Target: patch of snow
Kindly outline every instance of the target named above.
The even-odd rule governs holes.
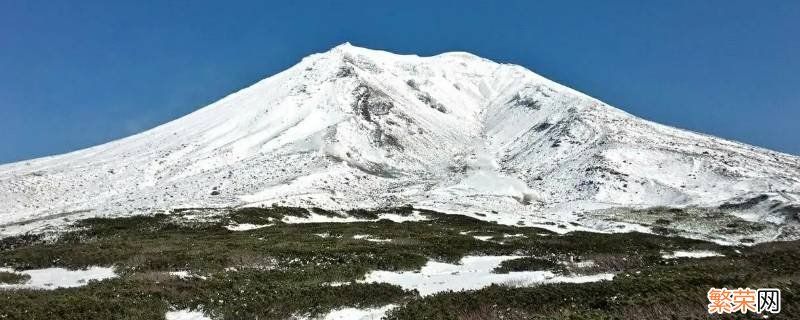
[[[0,289],[34,289],[51,290],[59,288],[67,288],[83,286],[94,280],[98,281],[118,277],[113,268],[109,267],[100,267],[96,266],[81,270],[70,270],[62,268],[52,268],[18,271],[10,269],[4,269],[0,268],[0,271],[11,272],[21,274],[25,274],[31,277],[25,283],[17,284],[0,284]]]
[[[203,310],[195,310],[195,311],[187,309],[182,310],[170,311],[165,314],[165,320],[211,320],[211,318],[204,315]]]
[[[190,273],[187,271],[172,271],[174,272],[169,272],[170,275],[178,278],[181,279],[189,278],[190,277]]]
[[[410,221],[424,221],[429,220],[429,218],[417,212],[410,215],[405,216],[397,214],[378,214],[378,219],[362,219],[350,216],[332,216],[322,215],[311,212],[308,217],[285,216],[282,220],[284,223],[291,224],[316,223],[339,223],[362,222],[372,222],[384,219],[399,223]]]
[[[709,257],[724,256],[721,254],[713,251],[703,250],[688,251],[678,250],[680,251],[675,251],[671,253],[665,253],[661,256],[666,259],[687,258],[704,258]]]
[[[358,240],[364,240],[372,242],[389,242],[393,240],[389,239],[386,239],[374,238],[370,235],[355,235],[351,238]]]
[[[204,280],[208,278],[207,277],[191,273],[190,271],[173,271],[168,273],[171,275],[180,279],[185,279],[196,278]]]
[[[360,219],[353,217],[344,217],[334,216],[320,215],[312,212],[308,217],[284,216],[282,219],[283,222],[289,224],[319,223],[346,223],[364,221],[370,221],[372,220]]]
[[[398,306],[392,304],[381,307],[360,309],[356,308],[346,308],[334,310],[320,318],[323,320],[376,320],[383,319],[387,312]]]
[[[586,275],[565,276],[559,275],[546,275],[544,281],[535,278],[531,279],[515,279],[501,284],[517,287],[524,287],[533,286],[546,283],[586,283],[604,281],[610,281],[614,279],[615,275],[611,273],[600,273],[602,274]]]
[[[329,283],[324,283],[323,285],[332,287],[336,287],[349,284],[349,282],[327,282]]]
[[[484,241],[488,241],[495,236],[491,235],[485,236],[480,236],[474,235],[472,237],[477,240]],[[461,235],[468,235],[472,233],[474,231],[462,231],[458,233]]]
[[[245,231],[263,228],[266,227],[272,226],[274,224],[259,225],[247,223],[242,223],[244,224],[237,224],[229,225],[225,226],[225,228],[231,231]]]
[[[590,260],[586,261],[583,261],[572,263],[572,265],[578,268],[586,268],[595,266],[595,262]]]
[[[400,272],[386,271],[371,271],[362,282],[369,283],[388,283],[400,286],[408,290],[418,290],[421,296],[426,296],[445,291],[453,291],[476,290],[494,284],[512,283],[529,286],[538,284],[567,282],[578,283],[607,280],[613,279],[614,274],[604,274],[584,276],[560,276],[548,271],[533,271],[511,272],[506,274],[492,273],[503,261],[524,257],[522,256],[468,256],[461,259],[460,264],[453,264],[430,261],[418,271],[404,271]]]
[[[426,221],[431,219],[415,211],[410,215],[388,214],[379,214],[379,220],[383,219],[392,221],[397,223],[419,221]]]

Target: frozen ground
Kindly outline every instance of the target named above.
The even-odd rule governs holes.
[[[231,207],[280,205],[337,209],[392,207],[406,204],[473,216],[505,224],[543,226],[563,232],[574,230],[617,232],[637,230],[636,221],[612,221],[585,214],[594,209],[660,207],[714,207],[767,194],[764,205],[734,208],[738,216],[779,226],[798,223],[792,207],[800,198],[800,162],[797,157],[658,124],[638,118],[581,93],[544,78],[520,66],[493,62],[467,53],[454,52],[428,57],[400,55],[343,44],[324,53],[311,55],[290,68],[179,119],[134,136],[76,152],[0,166],[0,236],[47,229],[83,217],[161,212],[188,207]],[[685,226],[701,237],[718,232],[698,224]],[[761,235],[753,241],[772,240]],[[796,234],[787,234],[781,239],[796,238]]]

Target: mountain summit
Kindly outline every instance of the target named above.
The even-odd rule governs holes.
[[[294,66],[179,119],[134,136],[76,152],[0,166],[0,226],[9,234],[54,225],[65,218],[150,212],[180,208],[285,205],[333,209],[372,208],[408,204],[513,224],[551,226],[565,230],[638,230],[637,224],[614,211],[624,207],[634,211],[663,205],[692,213],[693,208],[713,208],[747,221],[770,223],[782,228],[795,222],[800,194],[800,161],[797,157],[645,121],[581,93],[544,78],[520,66],[496,63],[465,52],[452,52],[429,57],[399,55],[342,44],[324,53],[310,55]],[[692,232],[712,235],[713,229],[694,228]]]

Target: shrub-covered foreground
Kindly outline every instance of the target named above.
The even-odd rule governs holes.
[[[115,266],[121,277],[74,288],[48,291],[24,290],[0,290],[0,319],[162,319],[168,309],[201,308],[211,317],[222,319],[284,319],[301,315],[315,316],[340,307],[376,307],[392,303],[401,306],[388,314],[391,319],[576,319],[705,318],[706,293],[709,287],[775,287],[783,290],[783,314],[771,318],[790,318],[799,311],[794,302],[799,288],[800,256],[799,242],[768,243],[748,248],[733,248],[695,240],[638,233],[608,234],[577,232],[560,235],[536,228],[499,225],[466,217],[421,210],[431,220],[397,223],[387,220],[341,223],[282,224],[283,216],[308,217],[309,211],[301,208],[264,208],[229,211],[189,210],[168,215],[139,216],[113,219],[89,219],[78,222],[74,231],[51,237],[26,236],[0,239],[0,265],[18,270],[51,267]],[[551,270],[560,274],[618,273],[613,281],[582,284],[556,284],[528,287],[497,285],[471,292],[442,293],[422,298],[415,292],[387,284],[357,283],[370,270],[415,270],[431,259],[453,263],[467,255],[513,255],[532,257],[507,261],[495,271]],[[661,254],[677,250],[713,250],[726,256],[699,259],[664,259]],[[229,231],[226,226],[248,223],[263,226],[249,231]],[[349,214],[366,219],[378,219],[377,211],[360,210]],[[409,207],[380,210],[406,216],[414,211]],[[364,235],[393,241],[373,243],[355,235]],[[477,240],[473,234],[494,235],[489,241]],[[316,209],[315,214],[334,215],[338,213]],[[178,271],[186,272],[181,278],[169,273]]]

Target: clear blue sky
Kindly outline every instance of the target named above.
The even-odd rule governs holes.
[[[348,40],[355,45],[398,52],[431,55],[447,51],[468,51],[496,61],[519,64],[646,119],[800,155],[800,1],[517,1],[512,2],[488,1],[316,1],[249,1],[64,1],[10,0],[0,2],[0,163],[72,151],[136,133],[181,116],[256,81],[291,66],[310,53],[321,52]]]

